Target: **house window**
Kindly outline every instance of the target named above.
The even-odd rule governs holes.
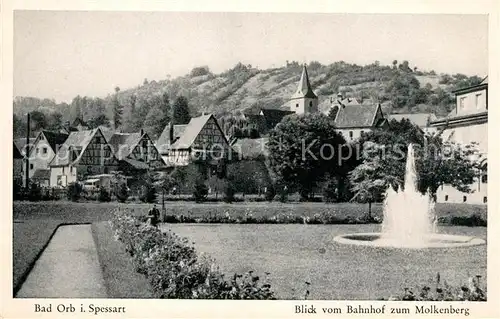
[[[99,136],[96,136],[95,141],[98,145],[99,144],[101,143],[101,140]]]
[[[481,94],[476,94],[475,97],[475,103],[477,109],[478,107],[479,109],[480,105]]]
[[[487,183],[487,174],[483,174],[481,177],[481,182],[485,184]]]
[[[353,131],[349,131],[349,135],[350,139],[353,139]]]
[[[464,203],[467,202],[467,196],[463,196],[463,201]]]
[[[461,110],[463,110],[465,106],[465,101],[466,97],[461,97],[459,100],[459,106]]]
[[[41,135],[40,138],[40,140],[44,140],[44,135]]]
[[[35,165],[31,164],[29,166],[31,171],[34,167],[34,166]]]
[[[296,105],[296,108],[300,107],[299,106],[298,102]]]
[[[363,129],[362,131],[361,129],[360,134],[363,135],[364,133]]]
[[[487,196],[484,196],[483,199],[483,203],[487,203]]]
[[[44,147],[42,150],[42,151],[43,154],[47,154],[48,149],[46,148],[48,147]]]
[[[309,105],[312,109],[313,105],[313,102],[311,101],[310,100]]]
[[[73,173],[73,168],[74,167],[70,166],[70,173]]]
[[[36,149],[36,154],[39,154],[39,148]]]
[[[65,170],[64,165],[62,168],[62,172],[64,175]]]
[[[447,201],[448,201],[449,198],[448,195],[445,195],[444,200]]]

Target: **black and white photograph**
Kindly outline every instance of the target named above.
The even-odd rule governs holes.
[[[50,10],[14,10],[13,15],[12,143],[12,187],[12,299],[40,299],[31,310],[33,315],[62,312],[58,304],[44,299],[200,299],[297,301],[289,315],[317,313],[311,301],[358,301],[342,307],[332,307],[328,314],[387,314],[389,305],[367,305],[361,301],[410,301],[411,314],[469,316],[468,302],[489,302],[488,258],[488,122],[489,80],[499,74],[489,74],[489,15],[484,13],[352,13],[311,11],[293,12]],[[64,305],[62,311],[104,315],[126,315],[126,307],[89,302]],[[452,303],[412,304],[435,301]]]

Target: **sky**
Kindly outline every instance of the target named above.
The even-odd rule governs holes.
[[[133,12],[63,11],[16,11],[14,15],[14,96],[31,96],[69,102],[77,95],[105,96],[117,86],[126,89],[142,84],[143,80],[161,80],[187,74],[195,66],[207,65],[215,73],[223,72],[238,63],[251,64],[261,69],[284,66],[286,60],[303,62],[318,61],[325,64],[341,61],[363,65],[377,61],[388,66],[394,60],[407,60],[419,69],[447,73],[486,76],[488,69],[488,22],[487,15],[413,14],[260,13]]]

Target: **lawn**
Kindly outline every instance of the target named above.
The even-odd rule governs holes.
[[[346,233],[379,231],[379,225],[251,225],[190,224],[163,224],[162,229],[169,229],[193,242],[199,252],[208,254],[215,258],[222,270],[229,275],[235,272],[242,273],[252,270],[261,275],[269,271],[273,288],[279,297],[284,299],[301,298],[306,290],[306,281],[310,283],[311,299],[345,299],[372,300],[402,293],[404,288],[426,284],[435,279],[438,271],[444,280],[453,285],[466,284],[468,276],[481,275],[483,282],[486,282],[486,246],[482,246],[467,248],[411,250],[378,248],[344,245],[333,242],[334,236]],[[486,227],[440,227],[440,232],[475,236],[486,239]]]
[[[47,245],[50,239],[54,233],[61,221],[49,220],[41,220],[33,221],[28,220],[26,221],[16,221],[13,225],[13,292],[14,294],[19,290],[20,286],[26,277],[43,250]]]
[[[99,261],[106,287],[108,298],[153,298],[149,288],[149,284],[144,276],[136,272],[132,259],[126,252],[121,242],[114,239],[110,225],[106,222],[92,223],[92,233],[96,247]]]
[[[16,291],[47,244],[59,224],[66,223],[94,223],[109,220],[113,210],[118,208],[138,216],[144,216],[152,206],[151,204],[89,203],[76,203],[64,201],[52,202],[14,202],[13,207],[14,226],[13,239],[13,284]],[[324,212],[333,216],[344,216],[359,217],[366,213],[367,205],[346,203],[336,204],[314,203],[287,203],[247,202],[231,204],[220,203],[167,202],[167,214],[197,217],[224,216],[227,211],[233,217],[241,217],[250,212],[255,217],[279,214],[291,214],[301,216],[311,216],[319,212]],[[276,228],[278,225],[246,225],[215,225],[193,226],[171,225],[179,228],[181,236],[183,230],[192,227],[215,227],[210,229],[218,229],[223,226],[228,230],[228,240],[248,240],[244,238],[238,239],[238,230],[254,230],[259,226],[258,231],[263,231],[261,239],[274,244],[273,233],[265,233],[269,229],[284,229],[283,237],[299,238],[311,240],[317,236],[303,231],[313,229],[326,229],[320,226],[282,225],[288,227]],[[437,204],[438,216],[468,216],[475,213],[486,219],[486,206],[479,206],[463,204]],[[112,257],[106,250],[113,251],[112,242],[104,238],[99,259],[104,260]],[[260,251],[256,249],[255,260],[266,258],[267,251]],[[382,213],[381,205],[373,205],[373,214],[380,217]],[[252,245],[257,239],[249,237],[250,241],[245,249],[250,251],[254,250]],[[486,233],[486,228],[469,228],[468,229]],[[224,255],[219,256],[219,252],[215,251],[212,257],[224,259]],[[199,234],[195,232],[192,236],[204,236],[205,230]],[[355,226],[356,227],[376,227],[376,225]],[[124,265],[123,261],[116,261],[116,265]],[[230,251],[232,247],[228,247],[223,250]],[[111,272],[109,278],[114,276]]]

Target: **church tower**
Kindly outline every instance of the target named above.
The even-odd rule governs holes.
[[[301,77],[298,86],[297,90],[290,99],[289,104],[290,110],[295,112],[297,114],[303,114],[314,113],[318,112],[318,98],[313,91],[311,87],[306,66],[306,64],[304,64]]]

